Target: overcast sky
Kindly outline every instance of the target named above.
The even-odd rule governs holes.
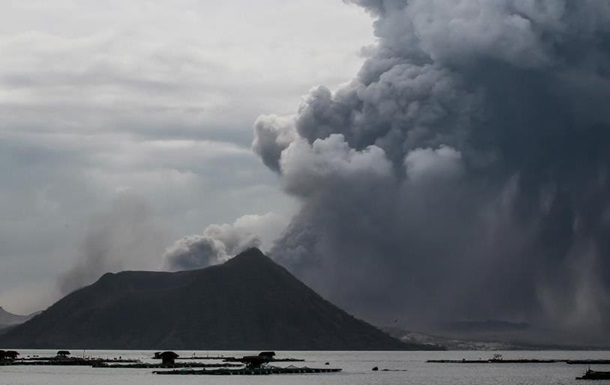
[[[261,114],[294,114],[304,94],[319,83],[334,88],[354,77],[363,61],[360,48],[373,43],[371,19],[361,8],[335,0],[288,1],[284,0],[234,0],[219,2],[187,0],[80,1],[70,0],[21,1],[0,0],[0,176],[0,305],[18,314],[42,309],[59,296],[58,281],[85,254],[102,269],[161,269],[163,253],[178,239],[188,234],[200,234],[208,225],[238,222],[238,226],[256,226],[257,221],[272,214],[276,229],[297,209],[295,202],[282,192],[276,176],[252,153],[253,123]],[[101,261],[107,253],[113,255],[111,263]],[[267,215],[241,218],[244,214]],[[265,246],[273,239],[262,239]]]

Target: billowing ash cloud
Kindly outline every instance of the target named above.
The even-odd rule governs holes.
[[[263,116],[256,122],[254,150],[268,167],[279,174],[286,192],[302,200],[302,207],[272,251],[273,256],[329,298],[372,320],[398,319],[411,326],[442,320],[498,318],[542,323],[556,327],[596,329],[610,322],[610,173],[610,2],[599,0],[497,0],[493,1],[389,0],[351,0],[372,13],[377,41],[355,79],[333,92],[322,85],[312,90],[293,117]]]
[[[91,218],[77,256],[74,262],[59,279],[58,288],[61,294],[67,294],[84,286],[92,283],[105,273],[135,268],[142,269],[150,269],[155,267],[158,257],[162,252],[166,236],[161,226],[156,223],[153,211],[143,199],[135,195],[125,193],[114,199],[106,210],[98,213]]]
[[[257,247],[268,249],[272,241],[278,237],[281,231],[286,225],[286,219],[274,213],[268,213],[263,215],[246,215],[239,218],[232,224],[212,225],[208,226],[201,235],[193,235],[185,237],[177,241],[165,251],[164,260],[165,268],[173,271],[197,269],[221,263],[250,247]]]

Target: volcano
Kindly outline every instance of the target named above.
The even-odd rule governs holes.
[[[361,320],[355,318],[324,299],[257,249],[252,248],[240,254],[223,264],[202,269],[176,272],[159,272],[129,271],[105,274],[95,283],[69,294],[34,319],[16,327],[0,337],[0,346],[7,348],[137,349],[240,350],[412,350],[430,348],[425,345],[405,344]]]

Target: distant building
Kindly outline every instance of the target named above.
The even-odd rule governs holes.
[[[71,354],[69,351],[65,350],[61,350],[56,353],[56,358],[59,359],[66,359],[70,357],[67,357]]]
[[[258,356],[266,358],[270,360],[274,360],[273,359],[275,355],[275,352],[273,351],[262,351],[264,352],[260,352]]]
[[[19,354],[17,351],[8,351],[0,350],[0,361],[12,360],[16,359]]]
[[[158,353],[160,352],[155,353],[155,358],[160,359],[162,360],[162,364],[165,365],[174,365],[175,363],[175,358],[176,360],[179,356],[178,354],[172,351],[165,351],[165,352]]]
[[[260,352],[257,356],[246,356],[242,357],[239,361],[245,364],[250,368],[257,368],[269,362],[274,360],[275,352],[271,351]]]

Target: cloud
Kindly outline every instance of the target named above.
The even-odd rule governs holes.
[[[610,314],[607,301],[610,282],[610,228],[608,219],[610,184],[610,116],[603,107],[610,90],[610,5],[601,1],[500,1],[352,0],[373,15],[377,45],[367,48],[368,56],[356,77],[337,89],[316,86],[304,99],[296,114],[284,120],[261,118],[256,125],[255,140],[274,144],[255,148],[268,167],[278,174],[286,192],[300,200],[301,208],[272,250],[272,255],[322,293],[352,311],[378,322],[399,318],[406,325],[425,327],[448,320],[505,319],[586,332],[605,330]]]
[[[441,147],[437,149],[417,149],[410,152],[405,158],[406,175],[409,178],[416,181],[421,178],[449,178],[459,176],[463,171],[463,166],[461,163],[461,154],[455,150],[449,147]]]
[[[167,249],[164,255],[164,263],[166,268],[172,271],[198,269],[224,262],[248,248],[257,247],[266,250],[270,247],[271,242],[275,240],[286,225],[286,219],[274,213],[267,213],[263,215],[245,215],[239,218],[232,224],[215,224],[207,226],[201,235],[193,235],[185,237],[177,241]]]
[[[376,146],[371,146],[361,151],[354,150],[346,143],[342,135],[334,134],[325,139],[318,139],[311,144],[304,140],[295,141],[283,152],[280,161],[280,167],[286,190],[296,195],[301,194],[307,196],[314,194],[317,190],[329,184],[340,183],[342,179],[360,178],[365,179],[388,175],[391,171],[391,165],[386,159],[384,151]]]
[[[279,159],[283,150],[287,148],[290,143],[295,139],[296,133],[294,130],[294,123],[292,117],[280,117],[276,115],[260,116],[255,123],[254,127],[255,133],[252,148],[255,153],[260,156],[264,164],[271,169],[275,171],[279,171]]]
[[[310,87],[311,81],[338,85],[356,72],[362,60],[357,51],[362,42],[370,40],[370,24],[361,9],[323,0],[289,3],[273,0],[262,5],[242,0],[219,3],[191,1],[108,1],[102,6],[92,1],[55,0],[52,5],[41,1],[5,4],[0,15],[0,49],[6,58],[0,64],[0,153],[0,242],[4,250],[0,259],[0,293],[30,291],[27,286],[43,282],[50,287],[72,261],[88,231],[92,215],[108,210],[116,196],[127,193],[142,197],[168,233],[168,239],[175,239],[212,223],[225,223],[250,212],[274,211],[285,215],[293,210],[293,202],[279,190],[276,177],[270,175],[250,151],[252,121],[263,111],[288,111]],[[318,28],[302,34],[314,16]],[[4,296],[3,300],[15,303],[19,300]],[[165,247],[153,259],[159,262]],[[41,296],[41,307],[49,305]]]

